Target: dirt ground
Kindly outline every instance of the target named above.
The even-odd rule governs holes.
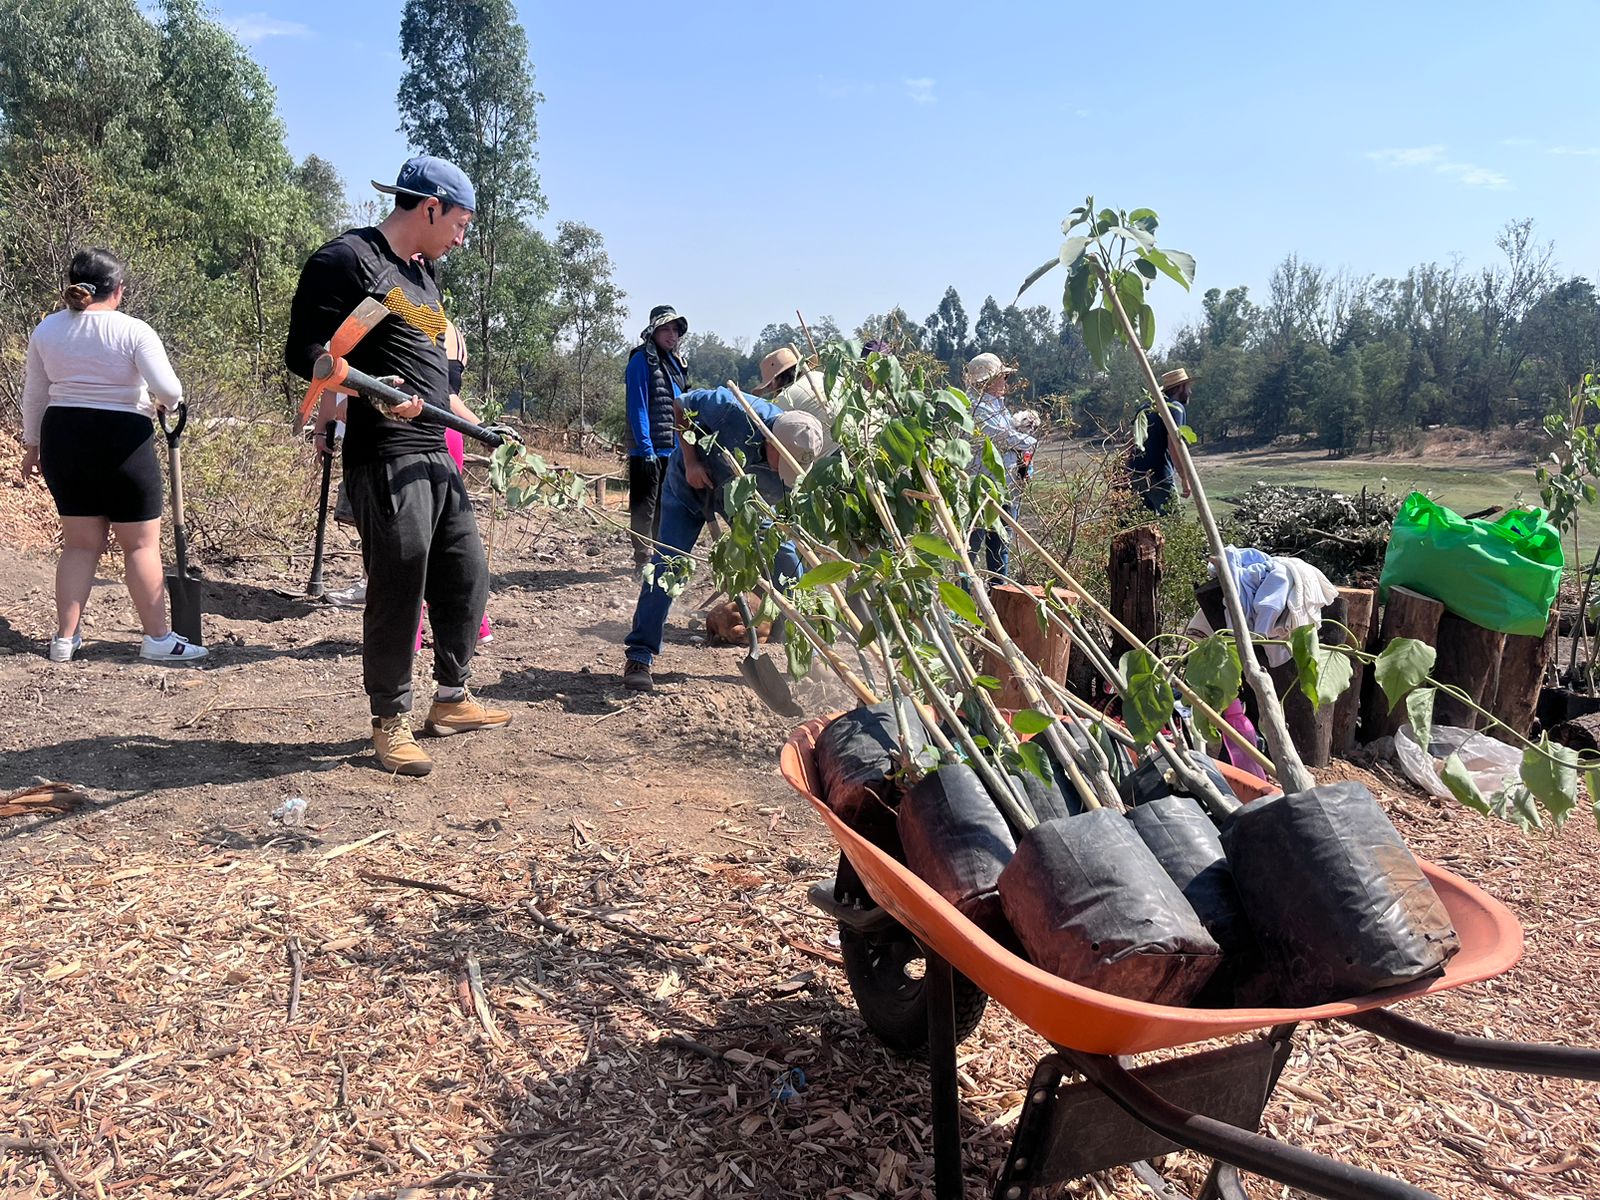
[[[830,925],[806,905],[804,887],[832,871],[831,842],[773,765],[787,727],[740,684],[737,649],[703,646],[677,610],[656,694],[635,698],[620,689],[621,642],[636,594],[620,534],[543,519],[499,531],[490,611],[496,635],[475,666],[475,690],[514,711],[509,730],[429,743],[439,767],[425,780],[392,778],[371,765],[359,678],[360,613],[279,597],[273,578],[208,580],[208,662],[191,672],[141,664],[131,610],[118,580],[96,586],[81,660],[48,665],[52,560],[32,552],[0,556],[0,793],[44,776],[83,788],[91,802],[72,814],[0,820],[0,1196],[931,1197],[925,1070],[885,1052],[855,1015]],[[1404,1177],[1443,1196],[1567,1200],[1600,1194],[1600,1108],[1594,1086],[1446,1068],[1342,1025],[1306,1029],[1265,1122],[1272,1134]],[[1504,978],[1406,1009],[1459,1032],[1600,1045],[1600,837],[1579,819],[1558,838],[1529,839],[1345,764],[1386,794],[1396,821],[1418,852],[1474,879],[1512,906],[1527,930],[1528,958]],[[988,1194],[1001,1167],[1032,1064],[1048,1047],[993,1006],[961,1054],[969,1195]],[[1074,1196],[1145,1194],[1120,1170],[1061,1190]],[[293,796],[308,801],[305,829],[286,828],[270,814]],[[1183,1155],[1170,1168],[1192,1187],[1200,1167]],[[347,583],[353,560],[339,555],[333,585]],[[419,697],[427,697],[427,651],[418,660]],[[1291,1194],[1255,1181],[1255,1198]]]

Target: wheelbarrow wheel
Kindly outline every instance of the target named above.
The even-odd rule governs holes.
[[[908,1056],[922,1056],[928,1043],[926,983],[923,976],[924,950],[914,937],[901,926],[865,933],[839,924],[840,948],[846,975],[859,1012],[868,1028],[892,1050]],[[958,972],[953,973],[956,1042],[964,1040],[979,1025],[989,997]]]

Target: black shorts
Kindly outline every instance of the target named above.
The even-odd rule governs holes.
[[[41,471],[62,517],[99,517],[118,524],[158,520],[163,510],[163,482],[154,446],[153,421],[141,414],[52,404],[45,412],[41,432]]]

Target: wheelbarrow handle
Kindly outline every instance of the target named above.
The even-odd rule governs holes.
[[[180,401],[177,406],[175,423],[169,426],[167,418],[167,410],[163,408],[158,409],[157,418],[168,443],[169,447],[176,447],[186,425],[188,412],[186,402]]]

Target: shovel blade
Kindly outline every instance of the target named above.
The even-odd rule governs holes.
[[[194,645],[203,645],[201,624],[202,600],[200,585],[198,581],[174,571],[166,573],[166,584],[171,606],[171,621],[174,631]]]
[[[740,673],[746,683],[768,707],[780,715],[792,718],[800,718],[805,714],[794,699],[790,680],[772,659],[760,654],[745,657],[740,663]]]

